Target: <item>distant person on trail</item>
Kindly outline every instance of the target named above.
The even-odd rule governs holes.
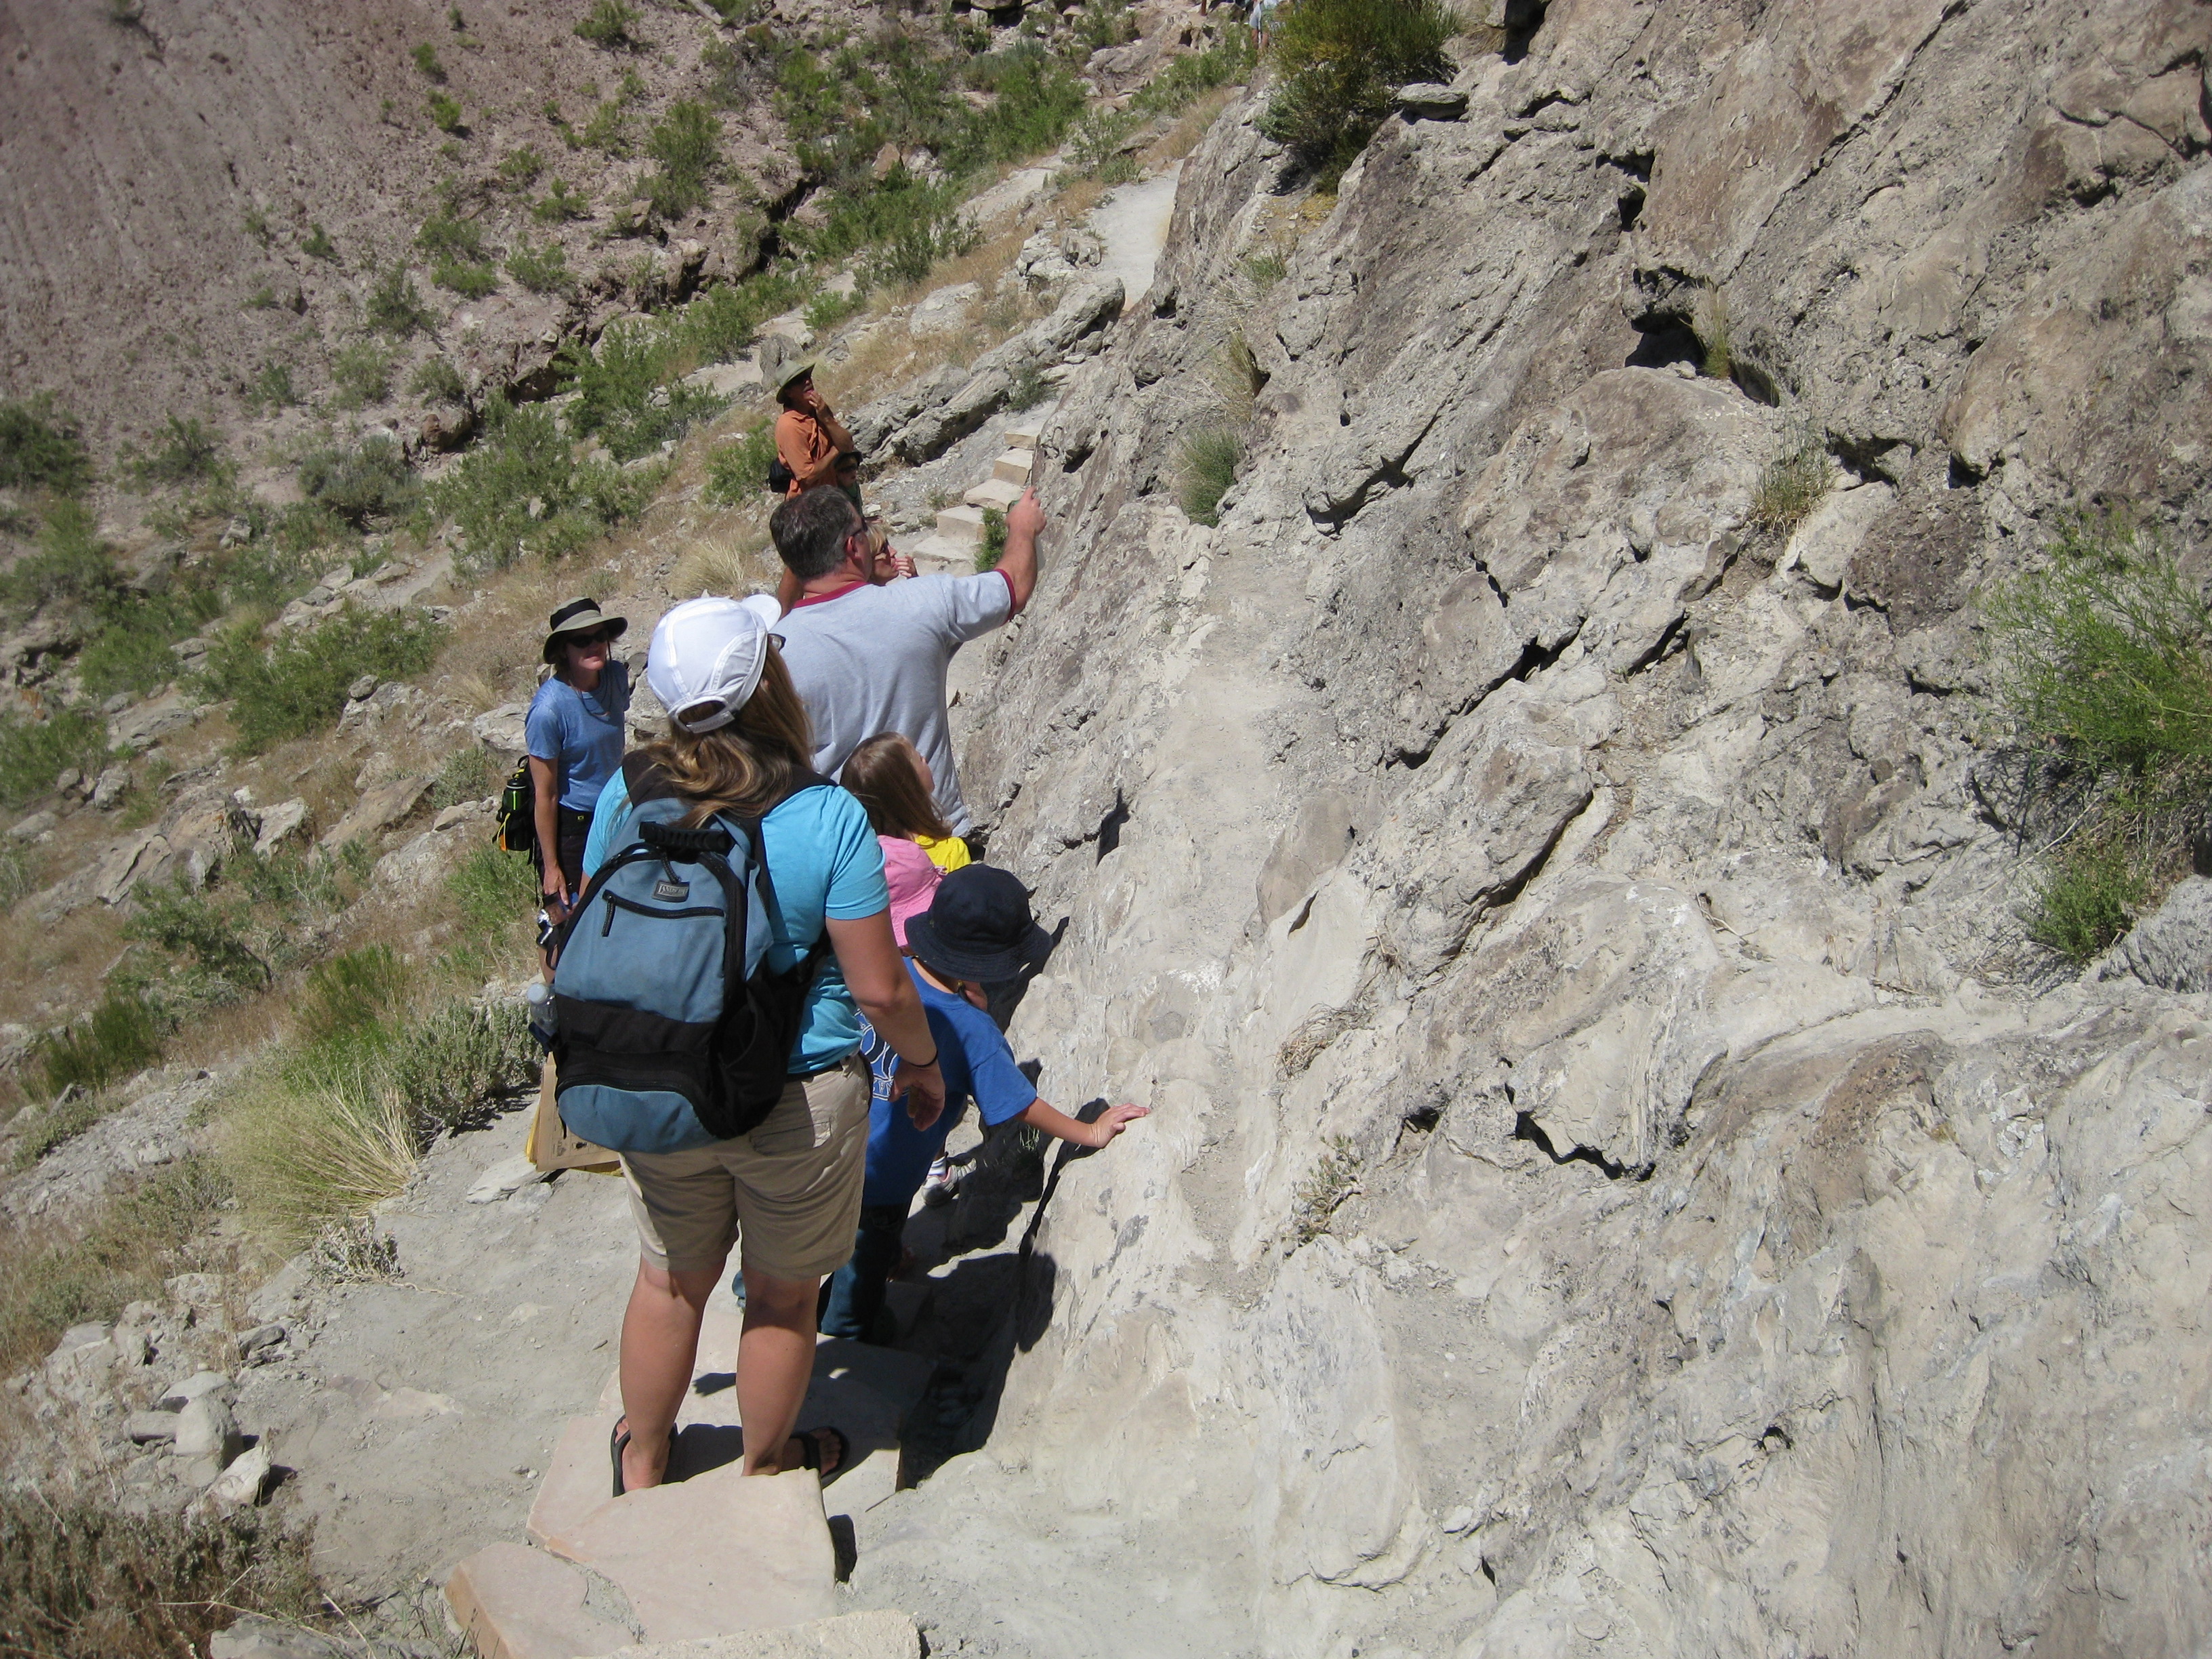
[[[969,836],[974,823],[959,789],[945,708],[945,671],[959,646],[1002,625],[1028,604],[1037,577],[1037,538],[1045,518],[1033,490],[1026,492],[1008,512],[1005,553],[993,571],[971,576],[930,575],[878,586],[871,581],[875,553],[866,528],[848,499],[834,489],[817,489],[791,497],[775,510],[770,528],[780,556],[799,587],[795,601],[780,625],[786,662],[814,725],[814,769],[835,777],[862,741],[883,732],[896,732],[909,739],[930,770],[937,812],[955,836]]]
[[[831,1426],[793,1433],[812,1370],[820,1285],[849,1255],[857,1227],[870,1114],[870,1068],[859,1059],[862,1017],[897,1055],[913,1121],[927,1126],[941,1112],[944,1086],[933,1033],[891,936],[879,849],[856,800],[808,771],[808,721],[757,605],[706,597],[675,606],[656,626],[646,672],[671,718],[666,737],[640,750],[602,795],[592,842],[603,859],[635,836],[631,778],[643,799],[670,793],[690,805],[685,826],[756,819],[775,902],[767,967],[787,975],[826,933],[830,953],[804,993],[781,1099],[749,1133],[673,1151],[625,1153],[623,1162],[642,1251],[621,1334],[620,1383],[624,1415],[610,1433],[615,1496],[665,1479],[678,1408],[690,1386],[705,1302],[718,1283],[733,1240],[741,1247],[745,1310],[735,1366],[747,1475],[804,1467],[834,1474],[850,1455],[847,1437]]]
[[[526,746],[532,785],[535,841],[533,854],[547,918],[556,925],[564,919],[581,885],[585,843],[600,791],[619,767],[624,750],[629,687],[626,665],[611,657],[610,646],[627,630],[627,618],[603,616],[596,601],[579,598],[552,611],[542,657],[554,670],[533,697],[525,722]]]
[[[792,476],[786,494],[794,496],[809,489],[832,484],[846,491],[856,507],[861,506],[858,482],[859,453],[851,436],[813,383],[813,362],[803,359],[787,366],[776,395],[782,410],[774,426],[777,458]]]
[[[850,1259],[832,1278],[820,1328],[826,1335],[876,1340],[886,1280],[902,1260],[902,1231],[913,1198],[944,1152],[947,1135],[971,1097],[987,1128],[1018,1121],[1080,1147],[1103,1148],[1149,1109],[1131,1103],[1114,1106],[1087,1124],[1041,1100],[987,1009],[986,987],[1014,981],[1039,965],[1050,940],[1035,921],[1025,890],[1010,872],[973,864],[945,877],[928,910],[908,921],[909,963],[936,1042],[945,1091],[945,1110],[926,1123],[897,1109],[880,1086],[872,1103],[859,1228]]]

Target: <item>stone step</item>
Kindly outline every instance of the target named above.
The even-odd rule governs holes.
[[[1009,448],[1035,450],[1045,420],[1042,415],[1032,412],[1025,415],[1007,428],[1004,434],[1004,441]]]
[[[1026,486],[1030,483],[1033,451],[1027,448],[1017,448],[1002,453],[994,462],[992,475],[992,480]]]
[[[1022,495],[1024,486],[1009,483],[995,477],[969,489],[963,499],[967,505],[978,508],[990,508],[1004,513]]]
[[[921,1659],[920,1631],[905,1613],[890,1610],[872,1610],[846,1614],[776,1631],[737,1632],[696,1641],[647,1644],[621,1649],[611,1659]]]
[[[461,1562],[450,1575],[444,1590],[453,1616],[480,1659],[580,1659],[634,1650],[630,1631],[593,1616],[586,1609],[586,1580],[578,1567],[517,1542],[493,1544]]]
[[[981,540],[983,523],[981,510],[969,505],[941,509],[937,514],[935,535],[947,541],[965,544],[972,547]]]
[[[649,1642],[690,1640],[738,1631],[769,1629],[828,1618],[835,1613],[835,1552],[816,1475],[797,1469],[771,1477],[748,1477],[733,1463],[677,1483],[640,1491],[605,1504],[586,1519],[547,1540],[552,1553],[601,1573],[623,1589]]]
[[[973,574],[975,553],[978,541],[951,539],[942,535],[933,534],[918,542],[903,547],[902,550],[914,559],[917,574]]]

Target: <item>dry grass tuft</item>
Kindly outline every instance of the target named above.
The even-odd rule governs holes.
[[[780,564],[771,550],[764,527],[699,536],[682,556],[669,578],[670,593],[679,598],[707,593],[738,596],[773,587]]]

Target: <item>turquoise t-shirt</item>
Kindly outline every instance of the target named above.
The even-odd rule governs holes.
[[[783,925],[767,959],[780,971],[793,966],[822,935],[824,918],[854,921],[888,910],[888,896],[880,846],[857,798],[835,787],[804,788],[773,809],[763,821],[763,841]],[[860,1048],[861,1020],[834,952],[826,952],[804,1009],[789,1066],[793,1073],[812,1072],[833,1064]],[[629,784],[618,767],[599,796],[582,865],[586,879],[624,844],[617,839],[629,814]]]

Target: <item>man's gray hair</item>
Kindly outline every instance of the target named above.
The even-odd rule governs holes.
[[[788,498],[771,514],[770,529],[775,545],[785,566],[802,582],[813,580],[833,571],[843,562],[845,541],[862,527],[860,514],[845,491],[833,485],[823,485]]]

